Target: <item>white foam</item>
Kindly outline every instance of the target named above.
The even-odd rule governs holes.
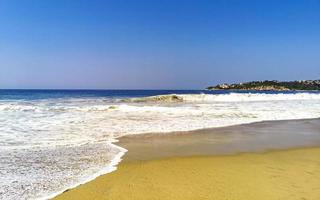
[[[85,99],[53,99],[26,101],[22,100],[12,100],[0,101],[0,173],[3,179],[0,184],[0,199],[15,199],[19,198],[30,199],[40,199],[52,197],[66,189],[73,187],[91,180],[100,175],[114,170],[125,150],[112,144],[115,138],[130,134],[153,133],[151,132],[166,133],[174,131],[185,131],[206,128],[227,126],[269,120],[278,120],[316,118],[320,117],[320,94],[307,93],[287,94],[249,94],[232,93],[215,95],[209,94],[191,95],[176,95],[168,101],[166,96],[159,98],[150,97],[146,100],[132,101],[120,101],[97,98]],[[96,154],[89,152],[96,152],[103,157],[96,158]],[[28,169],[28,177],[25,173],[24,169]],[[52,162],[55,158],[57,162]]]
[[[116,155],[114,157],[107,166],[98,171],[98,172],[88,176],[88,177],[80,179],[77,183],[72,185],[68,186],[61,190],[45,196],[39,198],[35,198],[38,200],[44,200],[51,199],[67,190],[75,188],[81,185],[91,181],[102,175],[115,171],[117,169],[117,165],[121,162],[122,158],[121,160],[122,156],[128,151],[126,149],[122,148],[111,143],[110,144],[110,145],[116,148],[118,148],[122,150]]]

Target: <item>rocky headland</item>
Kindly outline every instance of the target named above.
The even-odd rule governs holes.
[[[243,90],[274,91],[280,91],[301,90],[320,90],[320,80],[308,80],[290,81],[286,81],[266,80],[264,81],[254,81],[242,83],[226,84],[226,83],[208,87],[207,89],[210,90]]]

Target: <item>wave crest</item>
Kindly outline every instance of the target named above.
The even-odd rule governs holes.
[[[132,98],[123,100],[123,102],[141,103],[154,102],[183,102],[184,100],[183,96],[181,95],[174,94],[171,94],[167,95],[159,95],[146,97],[136,98]]]
[[[255,101],[272,101],[295,100],[320,100],[320,94],[314,93],[295,93],[289,94],[281,93],[277,94],[257,93],[230,93],[228,94],[175,94],[161,95],[145,97],[137,98],[132,98],[123,100],[123,102],[144,103],[164,103],[187,102],[234,102]]]

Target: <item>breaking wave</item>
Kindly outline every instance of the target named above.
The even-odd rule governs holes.
[[[253,93],[231,93],[229,94],[177,94],[161,95],[146,97],[138,98],[134,98],[123,100],[123,102],[133,102],[137,103],[154,102],[162,103],[183,102],[232,102],[255,101],[273,101],[296,100],[320,100],[320,95],[316,93],[299,93],[285,94],[281,93],[277,94]]]

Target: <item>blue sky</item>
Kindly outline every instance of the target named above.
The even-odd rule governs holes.
[[[0,88],[27,88],[128,89],[201,89],[211,85],[223,82],[234,82],[270,79],[287,80],[320,78],[320,0],[160,0],[116,0],[112,1],[82,0],[0,0]]]

